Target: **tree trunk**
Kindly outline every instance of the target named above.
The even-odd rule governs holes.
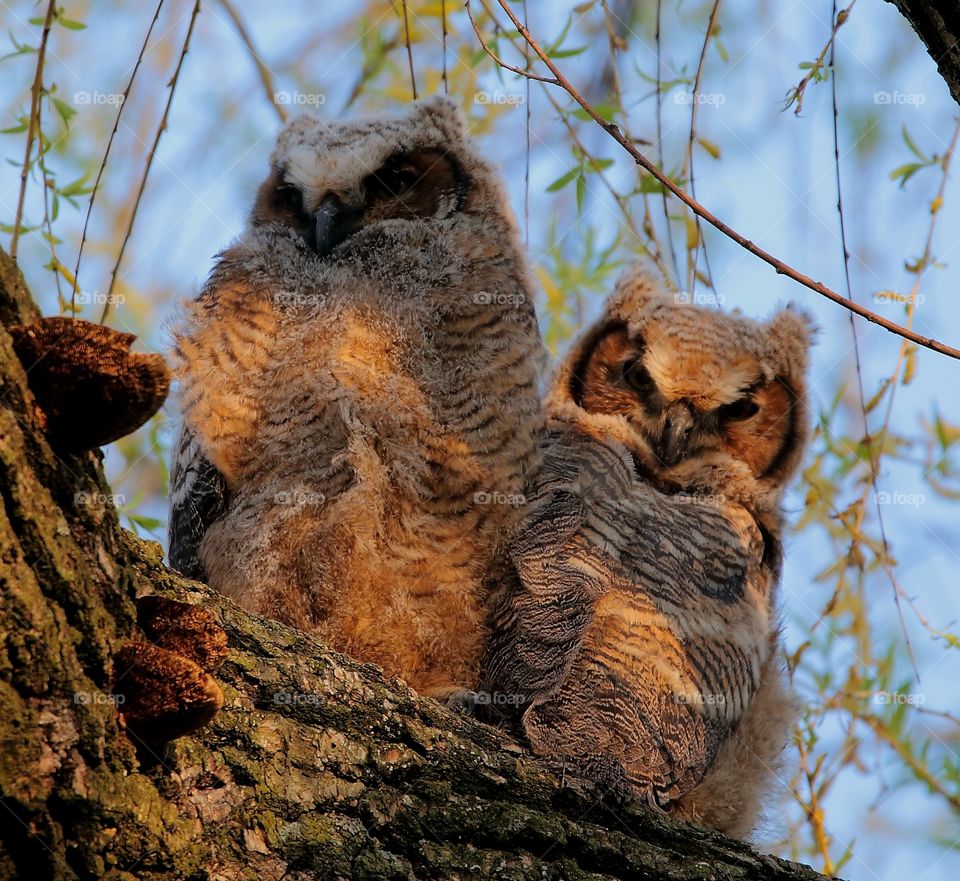
[[[119,527],[97,453],[57,458],[39,431],[28,383],[5,330],[0,328],[0,631],[4,640],[0,657],[0,879],[533,879],[818,879],[811,869],[759,854],[740,842],[633,809],[614,809],[581,801],[494,729],[455,715],[396,681],[384,681],[378,670],[330,652],[311,636],[245,613],[201,584],[186,581],[164,567],[160,545],[141,541]],[[206,729],[153,752],[130,739],[110,694],[113,654],[136,629],[134,597],[153,592],[201,604],[217,614],[229,636],[229,656],[217,675],[226,695],[226,706]],[[33,321],[38,314],[14,264],[0,251],[0,315],[3,325]]]
[[[956,101],[960,104],[960,2],[956,0],[890,0],[909,22],[924,44]]]

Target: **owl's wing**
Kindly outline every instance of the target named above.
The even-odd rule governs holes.
[[[187,426],[183,424],[177,443],[171,471],[171,507],[169,525],[169,553],[170,565],[189,578],[205,581],[206,577],[199,555],[201,542],[208,529],[225,511],[228,501],[228,491],[225,478],[206,457],[198,440]]]
[[[716,608],[728,608],[735,621],[748,569],[747,552],[734,528],[718,513],[666,498],[637,480],[634,472],[603,445],[552,451],[564,459],[549,466],[556,478],[511,543],[511,559],[519,583],[493,617],[489,669],[496,691],[524,695],[523,729],[532,749],[540,755],[573,757],[585,774],[608,786],[623,786],[653,804],[668,805],[702,779],[730,726],[730,705],[743,702],[753,666],[743,651],[727,645]]]
[[[578,565],[585,551],[580,535],[585,512],[582,500],[572,493],[558,490],[549,494],[522,523],[510,545],[508,586],[494,602],[487,653],[485,690],[502,694],[513,704],[524,705],[535,695],[554,690],[579,648],[580,639],[592,616],[591,575]]]

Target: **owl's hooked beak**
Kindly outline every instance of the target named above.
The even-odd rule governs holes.
[[[671,402],[665,410],[660,434],[655,443],[655,453],[662,464],[668,467],[678,464],[686,455],[688,451],[688,443],[695,424],[695,417],[690,404],[683,400]]]
[[[314,240],[312,244],[318,256],[325,257],[339,244],[359,229],[361,225],[360,212],[348,206],[336,195],[328,194],[322,200],[315,214]]]

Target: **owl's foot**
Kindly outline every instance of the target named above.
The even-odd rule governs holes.
[[[542,756],[541,760],[559,777],[562,786],[584,799],[599,800],[610,806],[624,806],[638,802],[638,795],[627,779],[622,764],[616,759],[600,756],[580,757]]]
[[[470,689],[458,689],[448,694],[443,702],[448,709],[460,715],[467,716],[475,716],[478,703],[477,701],[478,693]]]
[[[157,596],[147,596],[138,601],[138,623],[151,642],[136,640],[125,644],[114,657],[114,692],[126,726],[137,740],[149,745],[157,745],[191,733],[208,723],[223,705],[223,693],[211,675],[226,654],[226,634],[210,612],[200,607]]]
[[[136,336],[82,320],[64,317],[46,317],[28,325],[14,325],[7,328],[12,338],[14,349],[26,372],[27,381],[37,405],[36,419],[54,449],[64,452],[80,452],[102,446],[133,432],[157,412],[167,396],[170,380],[167,365],[159,354],[132,354],[129,349]]]

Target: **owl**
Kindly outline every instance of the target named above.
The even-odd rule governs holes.
[[[781,670],[777,591],[782,559],[782,495],[803,454],[808,434],[805,373],[813,325],[803,313],[789,306],[764,323],[690,303],[686,295],[669,293],[640,270],[623,278],[600,319],[573,348],[554,378],[546,403],[548,420],[541,444],[542,462],[528,484],[526,512],[507,548],[510,574],[494,594],[482,694],[514,721],[531,750],[557,764],[572,787],[591,784],[741,838],[752,831],[787,739],[796,710]]]
[[[175,330],[174,361],[183,422],[173,458],[169,557],[174,568],[204,581],[254,612],[318,633],[331,648],[381,666],[425,694],[438,697],[476,683],[485,637],[484,625],[491,569],[520,513],[522,490],[534,457],[541,410],[538,385],[544,360],[527,262],[499,175],[468,141],[460,111],[445,97],[415,102],[405,114],[344,121],[299,117],[282,130],[244,232],[225,252]]]

